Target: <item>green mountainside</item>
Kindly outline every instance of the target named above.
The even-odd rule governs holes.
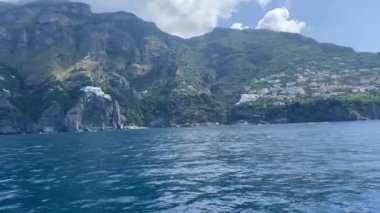
[[[0,133],[71,131],[118,129],[131,125],[157,127],[227,124],[245,121],[256,123],[271,122],[297,122],[377,119],[380,114],[380,54],[358,53],[352,49],[329,44],[322,44],[298,34],[280,33],[262,30],[245,30],[217,29],[203,36],[190,39],[182,39],[163,32],[152,23],[146,22],[132,14],[124,12],[95,14],[91,12],[90,6],[80,3],[42,1],[23,5],[12,5],[0,2]]]

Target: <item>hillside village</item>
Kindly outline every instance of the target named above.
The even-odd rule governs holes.
[[[333,96],[343,95],[351,93],[363,93],[380,91],[380,67],[366,68],[342,68],[339,70],[333,69],[332,66],[316,67],[308,66],[307,68],[299,67],[296,68],[296,72],[292,72],[290,75],[284,72],[252,80],[252,85],[246,86],[237,105],[248,103],[260,100],[264,101],[271,102],[275,105],[284,105],[289,102],[293,101],[297,98],[329,98]],[[345,65],[345,63],[341,63],[340,65]],[[312,64],[317,62],[309,62]]]

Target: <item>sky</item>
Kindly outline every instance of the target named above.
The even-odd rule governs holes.
[[[162,30],[171,34],[187,38],[204,34],[216,27],[225,27],[241,30],[248,29],[263,29],[295,33],[299,33],[315,39],[320,42],[325,42],[352,47],[358,51],[380,52],[380,10],[380,0],[77,0],[92,5],[94,12],[126,11],[134,13],[147,21],[154,21]],[[20,0],[5,0],[11,2],[15,2]]]

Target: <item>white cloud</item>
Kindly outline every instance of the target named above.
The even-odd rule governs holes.
[[[184,37],[190,37],[203,34],[206,32],[211,30],[217,26],[220,19],[223,18],[229,18],[237,5],[242,1],[240,0],[168,0],[147,0],[147,4],[143,8],[139,15],[146,19],[156,22],[160,28],[172,34]]]
[[[265,29],[275,31],[277,31],[295,33],[301,33],[302,29],[307,25],[305,24],[307,23],[296,20],[292,20],[288,18],[290,18],[290,14],[287,8],[277,8],[267,12],[264,16],[258,23],[256,29]]]
[[[249,27],[245,26],[241,23],[235,23],[233,24],[232,24],[230,28],[233,29],[240,30],[249,29]]]

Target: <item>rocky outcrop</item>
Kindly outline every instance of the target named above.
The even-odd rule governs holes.
[[[82,96],[76,105],[68,111],[64,119],[64,131],[88,131],[111,130],[115,130],[120,129],[124,126],[121,121],[120,107],[117,101],[113,101],[105,98],[94,95],[91,96],[83,97]]]
[[[82,122],[84,107],[83,101],[81,99],[75,106],[68,111],[64,119],[64,129],[67,131],[79,131],[82,127]]]
[[[230,124],[231,123],[239,123],[243,121],[256,124],[267,123],[286,123],[288,122],[288,118],[287,109],[285,106],[280,106],[260,107],[256,106],[242,105],[243,106],[238,106],[233,109],[229,119]]]
[[[28,125],[28,121],[27,116],[26,116],[13,104],[9,101],[10,94],[6,91],[2,90],[0,90],[0,134],[15,134],[24,132],[29,130]]]
[[[64,112],[61,105],[59,103],[55,102],[52,105],[44,111],[41,117],[38,121],[38,127],[39,131],[44,132],[55,132],[62,131],[63,127]]]
[[[113,101],[113,108],[112,119],[112,123],[113,129],[118,130],[123,129],[123,125],[121,116],[121,112],[119,103],[117,101]]]

